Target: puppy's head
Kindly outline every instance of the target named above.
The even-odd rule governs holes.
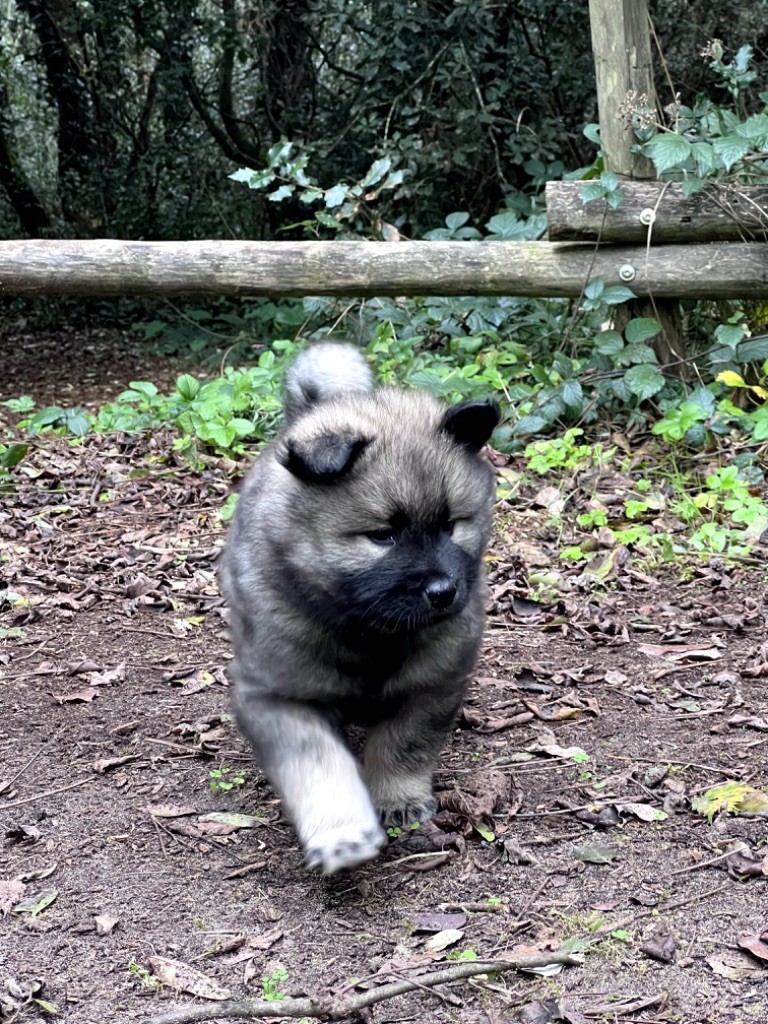
[[[487,536],[493,487],[490,469],[477,455],[498,421],[498,409],[493,402],[467,402],[447,409],[425,394],[383,390],[369,395],[350,396],[325,405],[287,431],[276,449],[276,459],[284,471],[287,529],[282,547],[289,584],[296,599],[311,607],[313,614],[328,626],[391,633],[418,629],[459,613],[465,606],[478,574]]]

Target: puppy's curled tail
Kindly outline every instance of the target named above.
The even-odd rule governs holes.
[[[284,409],[286,422],[290,424],[314,406],[342,394],[351,392],[364,393],[372,391],[374,386],[373,375],[360,350],[349,343],[324,342],[312,345],[299,354],[286,373]]]

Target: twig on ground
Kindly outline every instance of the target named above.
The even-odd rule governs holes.
[[[684,874],[711,866],[733,855],[734,850],[729,850],[709,859],[691,864],[682,868],[676,869],[670,872],[671,876]]]
[[[697,893],[669,904],[652,907],[634,914],[607,923],[601,926],[596,930],[595,934],[604,934],[621,928],[625,928],[639,920],[648,917],[677,910],[687,905],[701,901],[731,888],[732,884],[730,882],[703,893]]]
[[[373,1005],[409,992],[432,988],[438,985],[448,984],[483,974],[527,970],[554,964],[579,965],[584,961],[582,957],[563,952],[551,952],[537,955],[514,957],[507,960],[467,962],[420,976],[412,981],[407,979],[378,986],[348,998],[335,1000],[329,997],[286,998],[278,1001],[269,1001],[250,999],[221,1002],[214,1005],[184,1007],[153,1018],[148,1024],[187,1024],[230,1017],[242,1019],[262,1019],[278,1017],[313,1017],[326,1021],[341,1021]]]
[[[36,794],[30,797],[0,805],[0,813],[10,809],[37,801],[38,800],[74,789],[93,781],[89,778],[78,781],[66,786]]]
[[[43,751],[43,748],[40,748],[23,766],[11,779],[6,782],[5,788],[9,790],[21,775],[23,775],[30,766]]]

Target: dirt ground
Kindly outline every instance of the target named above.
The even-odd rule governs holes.
[[[233,484],[231,464],[193,473],[168,461],[171,437],[156,435],[39,442],[17,471],[19,486],[0,500],[0,1021],[147,1022],[183,1006],[204,1006],[213,1018],[219,999],[282,994],[342,997],[467,960],[569,949],[580,963],[423,989],[377,1004],[364,1019],[377,1022],[680,1022],[684,1024],[751,1024],[768,1018],[768,853],[765,802],[746,803],[750,791],[768,788],[768,584],[763,551],[741,565],[706,564],[655,574],[630,553],[601,579],[561,567],[557,537],[524,487],[515,502],[500,508],[489,565],[492,597],[485,648],[467,703],[436,774],[442,809],[435,822],[393,839],[380,861],[327,881],[304,871],[293,833],[228,717],[226,620],[214,575],[225,531],[217,513]],[[128,339],[111,361],[106,337],[86,336],[87,360],[52,333],[34,336],[4,369],[0,400],[26,392],[42,402],[92,405],[117,394],[133,378],[167,381],[175,372]],[[711,822],[691,802],[726,782],[736,814],[713,806]],[[533,572],[543,573],[548,586],[531,585]]]

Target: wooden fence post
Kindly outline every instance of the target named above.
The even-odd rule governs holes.
[[[645,157],[630,150],[636,140],[630,127],[620,116],[620,108],[630,97],[637,103],[643,95],[647,99],[643,104],[655,110],[656,104],[652,70],[651,49],[647,0],[589,0],[591,30],[595,64],[601,141],[606,168],[624,178],[654,178],[653,163]],[[674,301],[657,301],[652,297],[617,307],[615,326],[620,332],[628,321],[636,317],[652,317],[660,323],[662,330],[653,343],[658,361],[669,372],[679,376],[683,374],[684,343],[679,303]]]

